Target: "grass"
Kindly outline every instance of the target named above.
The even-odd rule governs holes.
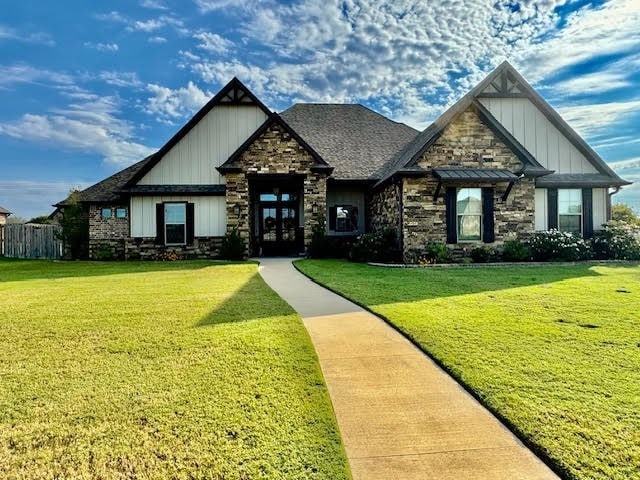
[[[148,263],[74,263],[0,260],[0,470],[2,479],[130,479],[170,478],[179,479],[344,479],[350,477],[328,394],[310,340],[297,314],[262,282],[255,264],[218,264],[211,262]]]
[[[628,479],[640,477],[640,266],[562,266],[429,269],[392,269],[338,261],[305,260],[295,263],[306,274],[383,316],[447,369],[505,421],[567,479]]]

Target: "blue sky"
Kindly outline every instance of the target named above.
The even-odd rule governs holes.
[[[24,218],[51,212],[50,205],[64,198],[71,187],[85,187],[138,160],[161,146],[211,96],[236,75],[273,110],[283,110],[294,102],[358,102],[417,128],[424,128],[446,108],[463,95],[504,59],[509,60],[622,177],[639,182],[614,197],[640,209],[640,2],[636,0],[586,2],[582,0],[475,1],[435,0],[430,1],[316,0],[282,2],[245,0],[130,0],[95,2],[64,0],[49,2],[24,0],[3,11],[0,26],[0,204]]]

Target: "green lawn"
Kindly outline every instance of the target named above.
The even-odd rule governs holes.
[[[299,317],[262,282],[255,264],[218,264],[211,262],[145,263],[61,263],[38,261],[0,261],[0,478],[5,479],[158,479],[345,479],[350,477],[330,402],[313,348]]]
[[[569,479],[622,479],[640,478],[640,266],[568,266],[399,269],[376,267],[339,261],[307,261],[295,263],[301,270],[322,283],[382,315],[419,345],[466,385],[491,409],[502,417],[530,444]]]

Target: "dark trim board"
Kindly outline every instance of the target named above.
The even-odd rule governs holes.
[[[224,196],[226,193],[226,185],[221,184],[217,185],[136,185],[126,189],[116,191],[119,193],[139,196],[174,195],[212,196]]]

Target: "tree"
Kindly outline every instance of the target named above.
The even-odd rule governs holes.
[[[65,256],[69,256],[73,259],[87,258],[88,254],[89,232],[89,224],[87,212],[79,200],[80,190],[71,190],[70,194],[66,201],[63,210],[63,214],[60,223],[62,229],[60,236],[64,244]]]
[[[46,215],[40,215],[42,216],[37,216],[30,219],[27,223],[36,224],[51,224],[52,220]]]
[[[612,206],[612,220],[621,221],[631,224],[640,225],[640,219],[636,213],[629,205],[623,203],[619,203]]]

